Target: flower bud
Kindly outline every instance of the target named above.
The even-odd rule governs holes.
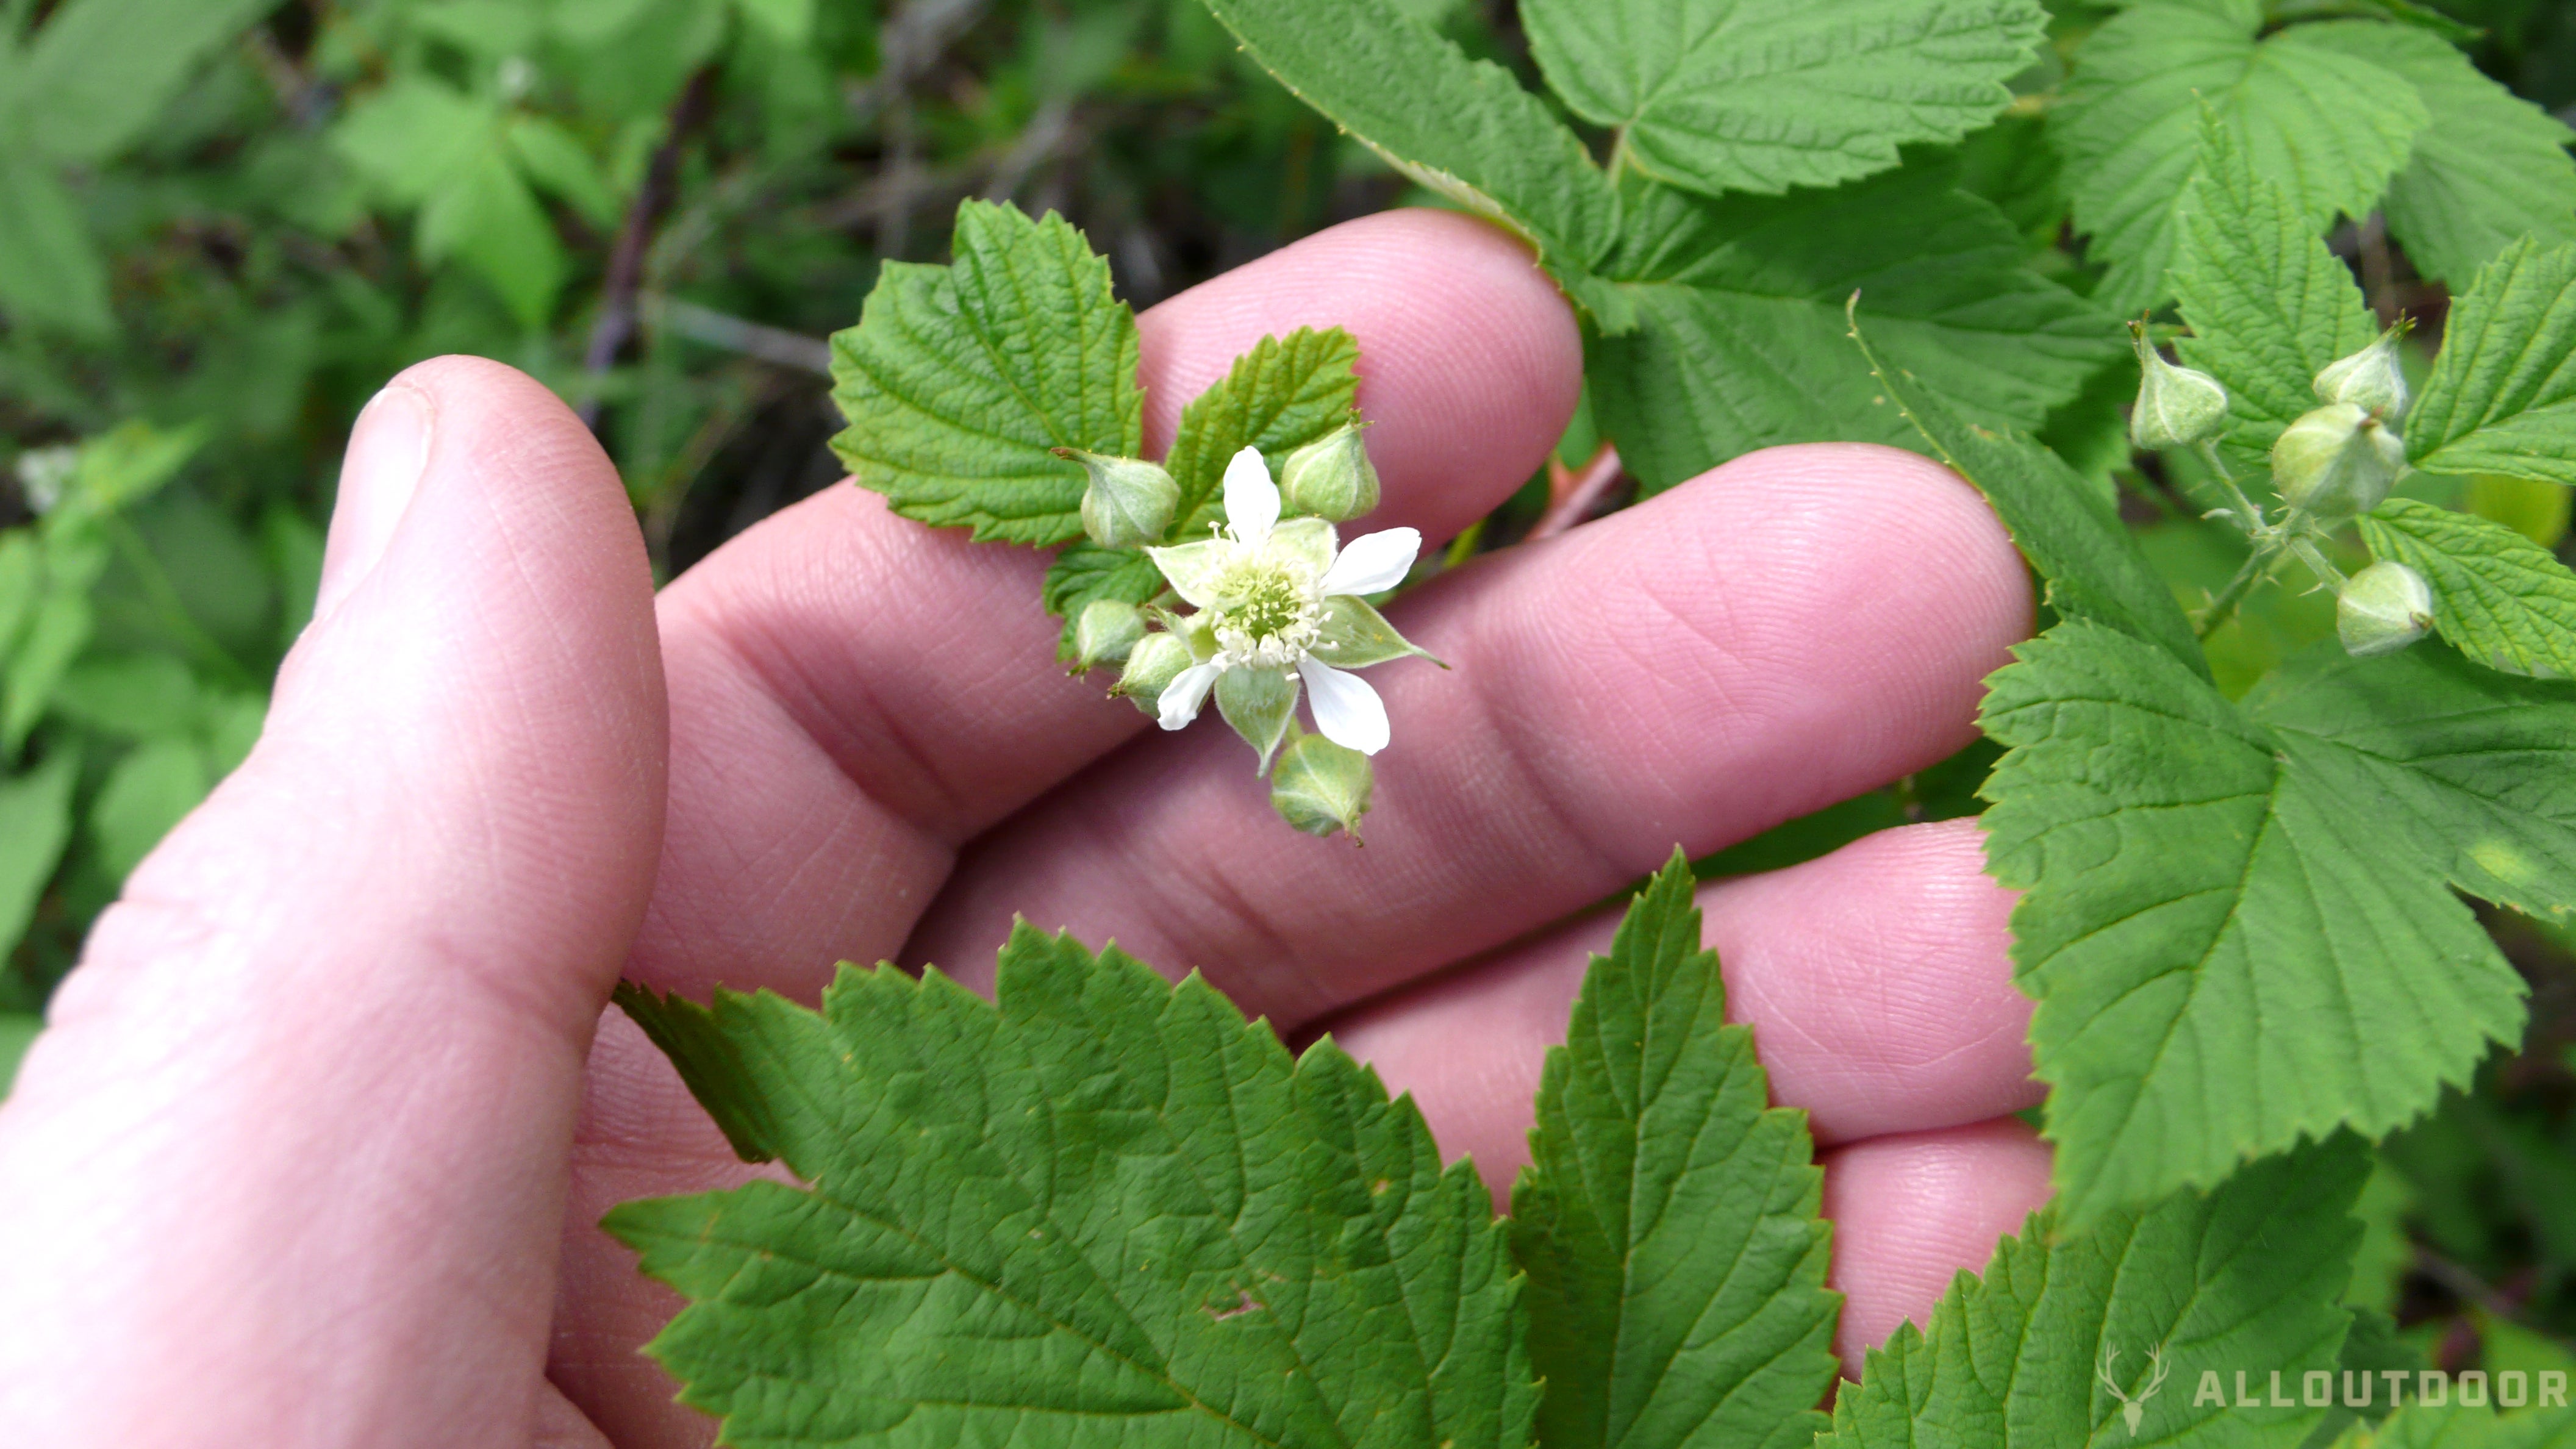
[[[1123,672],[1112,693],[1128,698],[1149,715],[1156,713],[1160,696],[1175,678],[1197,661],[1190,646],[1179,635],[1165,631],[1147,634],[1132,645],[1126,657]]]
[[[2343,584],[2337,603],[2337,632],[2349,655],[2368,657],[2404,650],[2434,627],[2434,600],[2426,579],[2411,567],[2392,560],[2382,560],[2362,569]]]
[[[2315,395],[2325,403],[2354,405],[2391,425],[2402,417],[2410,396],[2400,363],[2397,343],[2404,330],[2402,325],[2389,330],[2364,349],[2333,363],[2313,377]]]
[[[1380,499],[1380,480],[1367,454],[1358,424],[1347,424],[1330,435],[1291,453],[1282,468],[1281,491],[1286,509],[1338,522],[1356,518],[1373,511]]]
[[[2362,408],[2350,403],[2333,403],[2297,418],[2280,436],[2270,453],[2275,485],[2284,502],[2329,525],[2375,508],[2406,468],[2404,442]]]
[[[2151,450],[2188,446],[2215,438],[2225,430],[2230,403],[2224,386],[2206,373],[2168,363],[2147,339],[2144,328],[2132,325],[2133,342],[2141,364],[2141,386],[2131,414],[2131,437],[2139,448]]]
[[[1086,534],[1094,542],[1106,547],[1129,547],[1160,541],[1169,527],[1180,497],[1178,485],[1164,468],[1145,460],[1109,457],[1060,447],[1055,454],[1082,463],[1089,475],[1089,483],[1080,501],[1080,512]]]
[[[1079,674],[1104,664],[1123,664],[1137,643],[1146,636],[1145,618],[1137,607],[1115,599],[1097,599],[1086,605],[1075,618],[1072,637],[1075,654],[1073,672]]]
[[[1283,749],[1273,774],[1272,805],[1294,829],[1322,838],[1348,831],[1356,843],[1358,823],[1369,807],[1374,775],[1369,757],[1316,734],[1297,733]]]

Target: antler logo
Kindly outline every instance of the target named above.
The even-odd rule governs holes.
[[[2163,1358],[2163,1344],[2151,1349],[2148,1355],[2151,1371],[2149,1378],[2133,1395],[2125,1391],[2112,1376],[2119,1350],[2106,1344],[2102,1361],[2097,1370],[2097,1378],[2107,1391],[2122,1405],[2121,1416],[2128,1435],[2133,1438],[2139,1433],[2146,1401],[2156,1394],[2167,1377],[2168,1367]]]

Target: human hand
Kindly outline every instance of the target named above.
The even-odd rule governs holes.
[[[1499,1188],[1518,1164],[1540,1057],[1608,920],[1562,921],[1660,864],[1677,841],[1696,855],[1934,762],[1969,740],[1980,680],[2029,627],[2029,587],[2003,531],[1966,485],[1913,455],[1848,446],[1761,453],[1571,535],[1483,559],[1392,606],[1405,634],[1458,667],[1380,670],[1397,734],[1361,851],[1280,828],[1236,741],[1214,726],[1177,737],[1052,666],[1053,626],[1027,606],[1040,560],[894,519],[874,496],[839,486],[754,529],[666,591],[655,605],[625,495],[589,437],[550,394],[496,365],[448,359],[410,370],[360,422],[318,608],[251,761],[139,871],[96,933],[0,1116],[0,1231],[21,1247],[0,1326],[0,1418],[44,1445],[392,1443],[695,1445],[713,1431],[634,1350],[677,1305],[591,1224],[617,1200],[726,1185],[751,1175],[635,1029],[598,1009],[617,974],[701,998],[716,982],[813,998],[837,958],[934,960],[979,983],[1014,912],[1209,978],[1295,1037],[1327,1029],[1419,1099],[1448,1151],[1471,1150]],[[1704,889],[1709,934],[1783,1103],[1809,1107],[1826,1162],[1847,1363],[1986,1253],[2045,1192],[2045,1153],[2009,1113],[2034,1097],[2005,955],[2007,897],[1982,876],[1972,825],[1896,830],[1794,870]],[[1580,341],[1563,303],[1515,244],[1469,220],[1418,211],[1353,222],[1145,314],[1149,440],[1260,334],[1338,322],[1357,336],[1387,524],[1450,536],[1531,472],[1574,406]]]

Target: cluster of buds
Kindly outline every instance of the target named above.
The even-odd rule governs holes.
[[[1259,450],[1246,446],[1228,463],[1223,486],[1226,521],[1210,538],[1166,544],[1181,494],[1168,472],[1150,462],[1063,451],[1090,474],[1080,511],[1089,537],[1106,547],[1142,548],[1189,612],[1112,600],[1091,601],[1074,617],[1070,633],[1076,672],[1113,665],[1122,671],[1112,693],[1129,699],[1170,731],[1188,726],[1212,697],[1226,722],[1254,748],[1262,772],[1272,772],[1273,805],[1295,828],[1319,835],[1353,831],[1373,792],[1370,757],[1387,744],[1390,729],[1382,700],[1351,671],[1420,653],[1366,599],[1401,584],[1419,552],[1420,535],[1396,528],[1340,542],[1333,525],[1375,509],[1381,486],[1355,423],[1292,452],[1275,483]],[[1295,722],[1301,696],[1312,710],[1317,733],[1307,735]]]
[[[2267,523],[2260,508],[2236,493],[2237,507],[2221,512],[2238,517],[2256,543],[2257,563],[2275,549],[2287,549],[2339,584],[2338,635],[2351,655],[2365,657],[2402,650],[2433,628],[2434,601],[2428,584],[2418,572],[2393,560],[2375,563],[2346,581],[2322,555],[2314,540],[2379,505],[2409,468],[2399,426],[2410,398],[2397,347],[2409,325],[2402,321],[2361,350],[2328,365],[2311,380],[2320,405],[2287,425],[2269,452],[2273,483],[2286,512],[2277,523]],[[2232,492],[2236,487],[2214,445],[2229,427],[2230,398],[2223,384],[2207,373],[2167,362],[2149,341],[2143,325],[2131,325],[2141,368],[2141,386],[2131,417],[2131,439],[2144,450],[2191,448],[2201,452]]]

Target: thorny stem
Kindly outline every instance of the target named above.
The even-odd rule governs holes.
[[[2253,587],[2270,573],[2279,545],[2276,541],[2258,538],[2254,551],[2222,591],[2213,599],[2195,628],[2195,640],[2204,641],[2229,619]]]
[[[2224,487],[2235,510],[2240,527],[2252,534],[2265,527],[2262,510],[2246,495],[2225,463],[2221,453],[2214,441],[2204,440],[2196,445],[2196,451]]]

